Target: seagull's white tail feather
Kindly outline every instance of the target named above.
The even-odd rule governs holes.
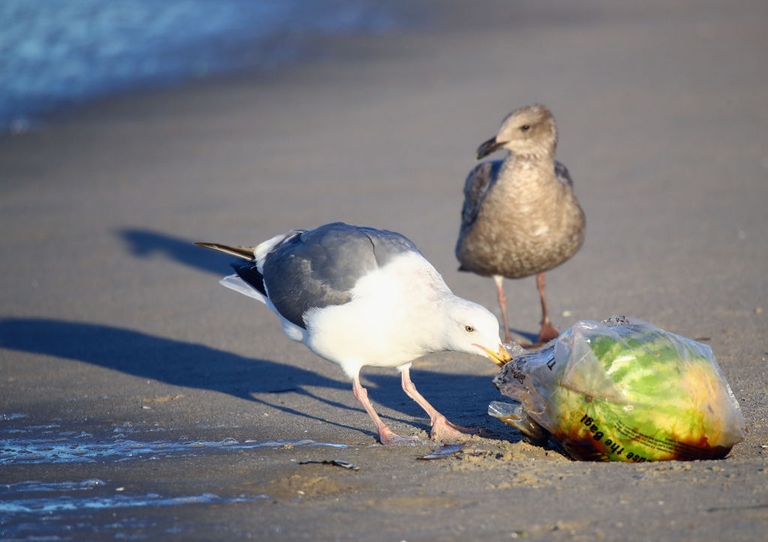
[[[239,293],[258,300],[267,305],[267,300],[265,296],[249,285],[237,275],[233,274],[225,277],[219,281],[220,284]]]

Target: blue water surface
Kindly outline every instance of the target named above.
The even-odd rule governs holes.
[[[301,58],[314,36],[389,32],[407,23],[407,17],[400,9],[404,5],[384,0],[1,0],[0,5],[0,132],[25,131],[47,113],[63,105],[83,102],[115,92],[160,85],[240,70],[268,68]]]

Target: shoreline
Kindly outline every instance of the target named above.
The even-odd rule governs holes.
[[[8,79],[0,91],[0,126],[5,134],[19,133],[33,129],[50,116],[118,96],[166,88],[177,88],[196,80],[214,79],[239,73],[260,73],[311,60],[314,43],[326,37],[347,37],[383,34],[418,24],[414,19],[418,9],[404,2],[386,3],[375,0],[360,2],[338,1],[329,5],[311,0],[290,0],[275,6],[261,0],[243,3],[238,0],[226,0],[206,11],[185,0],[164,6],[156,6],[142,0],[121,8],[90,1],[65,6],[58,12],[49,10],[43,1],[32,0],[28,7],[12,1],[3,12],[16,23],[0,31],[0,40],[7,44],[4,56]],[[50,48],[47,55],[39,54],[52,34],[58,36],[59,46]],[[85,18],[91,21],[87,27],[79,26]]]

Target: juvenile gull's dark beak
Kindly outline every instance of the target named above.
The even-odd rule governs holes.
[[[504,144],[499,142],[495,136],[480,145],[477,150],[477,159],[479,160],[497,150]]]

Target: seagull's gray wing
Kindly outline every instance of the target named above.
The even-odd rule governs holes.
[[[270,301],[284,318],[300,327],[305,328],[303,316],[309,309],[344,304],[351,300],[351,292],[360,278],[384,265],[397,255],[417,250],[414,244],[400,234],[368,228],[362,228],[341,223],[333,223],[290,237],[277,246],[265,259],[263,267],[263,278]],[[236,269],[239,275],[246,280],[241,271]]]
[[[468,230],[472,227],[478,216],[486,196],[492,186],[498,177],[503,161],[501,160],[493,160],[484,162],[476,166],[469,174],[465,182],[464,193],[465,198],[462,210],[462,220],[460,232],[460,238]]]
[[[566,185],[570,188],[573,188],[573,182],[568,170],[566,166],[559,161],[555,160],[555,174],[559,181]]]
[[[385,230],[380,230],[364,227],[358,227],[357,230],[367,236],[372,244],[373,248],[374,256],[379,267],[384,266],[396,257],[404,253],[411,252],[415,252],[421,254],[414,243],[404,236],[398,233]]]

